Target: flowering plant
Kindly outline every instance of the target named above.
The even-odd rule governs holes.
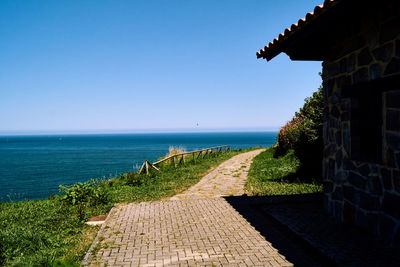
[[[302,108],[297,112],[295,114],[293,118],[281,128],[278,134],[278,142],[276,150],[276,155],[282,155],[287,153],[290,149],[294,149],[294,153],[299,159],[304,168],[314,168],[316,172],[319,172],[319,168],[315,166],[321,165],[323,144],[322,139],[322,133],[323,113],[324,105],[322,91],[322,86],[310,97],[305,99],[305,102]]]

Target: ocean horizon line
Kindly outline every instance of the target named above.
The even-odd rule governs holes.
[[[216,128],[194,129],[181,128],[173,129],[140,129],[135,130],[131,129],[123,130],[42,130],[32,130],[10,131],[0,131],[0,136],[35,136],[68,135],[102,135],[125,134],[157,134],[180,133],[200,133],[229,133],[264,132],[278,132],[279,128],[272,127],[270,128]]]

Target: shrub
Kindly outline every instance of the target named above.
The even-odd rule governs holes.
[[[101,185],[99,184],[94,187],[91,195],[89,199],[89,202],[91,206],[95,206],[104,204],[108,203],[109,199],[108,193],[105,188]]]
[[[79,182],[70,186],[60,185],[60,192],[62,193],[61,197],[61,201],[65,204],[71,206],[75,206],[77,209],[79,219],[82,220],[85,218],[85,210],[88,204],[93,206],[106,203],[108,200],[107,192],[101,185],[99,181],[91,180],[83,183]]]
[[[322,169],[322,154],[323,148],[322,131],[323,115],[324,103],[323,101],[322,86],[310,97],[305,99],[305,102],[303,106],[288,123],[281,128],[278,134],[278,145],[276,149],[276,156],[285,155],[291,148],[300,161],[300,168],[299,172],[304,174],[304,176],[309,176],[309,179],[316,178],[320,181]]]

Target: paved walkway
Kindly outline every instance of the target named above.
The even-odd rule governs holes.
[[[253,158],[265,149],[260,149],[240,154],[235,156],[219,165],[216,169],[204,177],[195,185],[190,188],[186,191],[171,198],[171,200],[204,198],[213,198],[223,196],[235,196],[244,194],[244,186],[247,178],[247,174]]]
[[[263,150],[256,150],[238,155],[223,163],[211,173],[203,178],[199,183],[185,192],[174,197],[173,200],[132,204],[113,208],[85,258],[82,264],[93,266],[240,266],[293,266],[266,239],[223,198],[218,196],[243,195],[243,189],[249,167],[254,156],[258,155]]]
[[[85,264],[92,266],[128,266],[278,266],[293,266],[278,251],[235,210],[222,198],[207,199],[185,200],[131,204],[118,209],[114,209],[106,223],[99,233],[99,242],[87,256]]]

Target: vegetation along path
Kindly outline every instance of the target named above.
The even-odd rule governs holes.
[[[199,183],[183,193],[175,196],[172,200],[151,202],[133,203],[113,208],[85,258],[82,264],[93,266],[220,266],[224,265],[237,266],[293,266],[270,243],[223,198],[218,196],[243,194],[244,185],[249,167],[253,158],[264,150],[260,149],[240,154],[224,162],[213,171],[202,179]]]

